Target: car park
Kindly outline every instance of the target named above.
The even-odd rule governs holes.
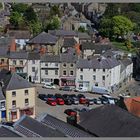
[[[56,101],[57,104],[60,105],[64,105],[65,103],[63,99],[61,98],[57,98]]]
[[[77,112],[75,110],[71,109],[67,109],[63,112],[69,116],[76,116],[77,114]]]
[[[47,104],[48,104],[52,106],[56,106],[57,104],[55,99],[49,98],[47,100]]]
[[[47,97],[48,98],[56,99],[55,95],[51,94],[48,94]]]
[[[94,102],[93,98],[86,98],[89,105],[93,105],[94,103]]]
[[[80,98],[79,101],[80,104],[86,104],[87,103],[87,99],[85,98]]]
[[[82,94],[78,94],[77,96],[80,100],[80,98],[84,98],[86,97]]]
[[[56,100],[58,98],[63,98],[62,94],[60,94],[56,93],[55,96]]]
[[[64,98],[64,101],[66,105],[72,105],[72,100],[68,97],[69,98]]]
[[[47,95],[43,94],[39,94],[38,97],[39,98],[42,100],[46,101]]]
[[[93,99],[95,104],[99,105],[102,104],[101,100],[99,99]]]
[[[79,99],[77,97],[73,97],[71,98],[72,104],[78,105],[79,103]]]

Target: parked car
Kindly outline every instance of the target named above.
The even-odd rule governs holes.
[[[77,96],[80,100],[80,98],[84,98],[86,97],[82,94],[78,94]]]
[[[62,97],[64,98],[68,98],[70,96],[67,94],[63,94]]]
[[[60,90],[67,91],[72,91],[72,88],[68,86],[63,86],[65,87],[60,87],[59,91]]]
[[[76,92],[88,92],[88,88],[86,87],[78,87],[80,88],[76,88],[75,91]]]
[[[60,94],[56,93],[55,96],[56,100],[58,98],[62,98],[64,97]]]
[[[77,115],[77,112],[75,110],[71,109],[67,109],[63,112],[69,116],[73,116]]]
[[[47,97],[48,98],[56,99],[55,95],[51,94],[48,94]]]
[[[79,99],[76,97],[71,97],[72,104],[76,104],[75,105],[79,104]]]
[[[85,98],[80,98],[79,101],[80,104],[86,104],[87,103],[87,99]]]
[[[108,104],[108,101],[104,99],[101,97],[98,98],[100,99],[102,104]]]
[[[56,101],[57,104],[60,105],[64,105],[65,103],[63,99],[61,98],[57,98]]]
[[[101,100],[99,99],[93,99],[95,104],[99,105],[102,104]]]
[[[72,105],[72,100],[68,97],[69,98],[64,98],[64,101],[66,105]]]
[[[42,100],[46,101],[47,95],[43,94],[39,94],[38,97],[39,98]]]
[[[48,104],[52,106],[56,106],[57,104],[55,99],[49,98],[48,97],[47,104]]]
[[[86,98],[88,103],[90,104],[88,105],[93,105],[94,103],[94,102],[93,98]]]
[[[56,89],[56,87],[51,83],[46,83],[41,87],[43,88],[52,89]]]

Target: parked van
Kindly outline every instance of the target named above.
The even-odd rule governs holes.
[[[101,94],[110,94],[110,91],[104,87],[101,87],[93,86],[91,91],[92,93]]]

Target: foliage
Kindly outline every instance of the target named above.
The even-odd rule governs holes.
[[[53,18],[49,20],[46,24],[45,31],[59,29],[60,27],[60,21],[59,17],[55,16],[53,16]]]
[[[50,12],[50,17],[52,17],[58,15],[60,18],[61,14],[58,6],[55,5],[51,7]]]
[[[86,32],[86,30],[84,26],[80,26],[78,29],[79,32]]]
[[[12,8],[12,10],[17,12],[20,13],[24,13],[28,7],[28,4],[20,3],[14,3],[11,8]]]

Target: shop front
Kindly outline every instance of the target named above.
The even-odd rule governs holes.
[[[75,87],[76,86],[75,83],[75,78],[67,77],[63,78],[61,78],[60,83],[60,85],[61,87],[66,86],[70,86]]]

